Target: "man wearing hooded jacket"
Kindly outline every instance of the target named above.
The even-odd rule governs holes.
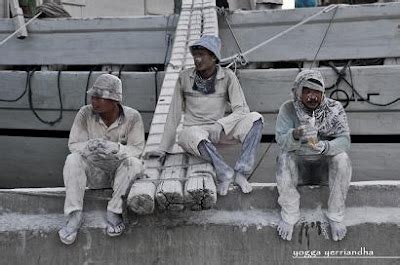
[[[278,233],[285,240],[291,240],[294,226],[300,217],[299,205],[300,201],[300,195],[296,188],[299,176],[299,166],[324,162],[328,163],[330,193],[326,215],[330,223],[333,240],[337,241],[343,239],[346,234],[346,228],[343,223],[345,208],[345,201],[352,174],[351,162],[347,153],[350,147],[350,133],[345,112],[340,102],[324,97],[325,88],[323,77],[318,70],[304,70],[298,74],[295,80],[293,90],[294,99],[286,102],[280,107],[276,125],[276,140],[280,150],[277,160],[276,178],[279,195],[278,202],[281,207],[281,219],[278,226]]]

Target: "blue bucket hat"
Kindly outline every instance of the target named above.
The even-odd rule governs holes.
[[[200,46],[205,48],[214,54],[218,60],[219,61],[221,61],[221,41],[219,37],[214,35],[204,35],[202,36],[190,46],[190,48],[191,52],[193,48],[197,46]]]

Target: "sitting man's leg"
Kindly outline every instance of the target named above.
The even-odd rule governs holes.
[[[82,215],[83,201],[86,184],[87,179],[86,172],[87,165],[82,156],[76,153],[68,154],[63,171],[64,184],[66,189],[66,195],[64,207],[64,212],[67,217],[67,222],[65,226],[63,226],[59,233],[60,240],[65,244],[72,244],[75,240],[79,229],[82,223]]]
[[[330,158],[329,163],[329,182],[330,194],[328,202],[328,207],[327,216],[329,220],[331,228],[332,235],[332,239],[335,241],[342,240],[345,236],[347,232],[346,226],[342,222],[344,218],[345,210],[345,201],[350,183],[352,174],[352,169],[351,162],[347,153],[344,152]]]
[[[254,122],[250,130],[247,134],[242,144],[241,153],[239,158],[234,168],[236,172],[235,177],[235,183],[242,189],[243,193],[248,193],[252,191],[252,187],[248,182],[248,178],[253,168],[255,161],[256,152],[260,143],[261,138],[262,134],[263,124],[261,118]]]
[[[122,216],[123,208],[123,203],[122,196],[126,194],[128,188],[132,178],[135,178],[137,174],[142,171],[142,161],[134,157],[129,157],[124,159],[117,169],[116,168],[113,184],[113,192],[111,200],[108,202],[107,211],[107,234],[110,236],[118,236],[122,234],[125,229]]]
[[[233,179],[234,171],[230,166],[226,164],[222,157],[218,152],[214,144],[210,142],[208,138],[209,134],[206,130],[201,127],[197,126],[186,128],[179,134],[178,140],[178,144],[187,152],[193,155],[200,157],[209,162],[212,163],[215,169],[217,177],[217,191],[219,195],[223,196],[227,194],[229,186]]]
[[[286,152],[281,154],[277,158],[277,167],[276,178],[278,191],[279,193],[278,202],[281,207],[281,219],[278,225],[277,230],[282,239],[290,241],[292,238],[293,230],[295,223],[299,220],[300,216],[300,212],[299,208],[300,204],[300,195],[297,189],[298,177],[298,173],[297,162],[294,154],[290,154]]]
[[[228,165],[226,163],[218,152],[215,146],[211,142],[204,140],[199,143],[198,148],[202,158],[212,163],[214,167],[218,178],[217,187],[217,191],[219,195],[224,196],[228,193],[229,186],[232,181],[234,173],[234,170]]]

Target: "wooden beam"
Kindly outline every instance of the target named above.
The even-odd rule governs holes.
[[[117,65],[126,64],[164,64],[165,57],[169,50],[166,34],[171,34],[176,26],[176,18],[164,16],[155,17],[127,17],[79,19],[73,18],[67,18],[35,21],[29,26],[30,36],[23,41],[11,38],[2,48],[2,55],[0,59],[0,65],[50,65],[54,64],[73,65],[103,65],[112,64]],[[4,38],[15,30],[11,22],[0,23],[0,40]]]
[[[215,204],[217,200],[217,194],[215,181],[216,177],[215,171],[213,165],[193,156],[189,156],[189,166],[186,176],[187,180],[184,187],[184,196],[185,202],[191,210],[204,210],[212,208]]]
[[[267,69],[265,70],[242,70],[238,72],[239,79],[244,91],[246,98],[248,104],[252,110],[264,113],[277,113],[281,105],[287,100],[292,99],[291,90],[295,78],[299,71],[298,69]],[[351,67],[351,73],[347,69],[345,77],[350,84],[353,79],[353,86],[361,96],[365,99],[369,98],[370,102],[382,104],[393,101],[395,99],[400,97],[400,92],[398,88],[400,81],[400,66],[396,65],[384,65],[380,66],[355,66]],[[332,96],[335,99],[346,99],[344,92],[350,99],[349,103],[346,109],[347,112],[376,111],[400,111],[400,101],[388,106],[375,106],[361,100],[359,96],[355,95],[350,87],[343,81],[339,85],[338,89],[342,90]],[[337,79],[337,74],[330,68],[319,68],[325,79],[325,83],[328,88],[335,84]],[[326,91],[326,95],[330,95],[335,88]]]
[[[162,72],[157,74],[150,72],[122,72],[121,77],[123,88],[123,103],[141,111],[154,111],[157,98],[157,90],[161,85],[164,75]],[[32,99],[35,109],[50,110],[48,109],[56,110],[60,108],[58,92],[58,72],[48,71],[39,71],[34,73],[31,79],[31,83]],[[60,76],[60,87],[64,109],[69,110],[78,110],[81,106],[85,105],[85,98],[87,82],[89,76],[89,72],[69,72],[63,71]],[[1,99],[14,99],[18,97],[22,94],[26,87],[27,73],[22,71],[0,71],[0,91]],[[0,109],[23,109],[29,108],[27,92],[21,99],[15,102],[0,102]],[[92,86],[94,82],[101,72],[93,72],[90,77],[88,89]],[[90,96],[87,101],[90,102]]]
[[[347,112],[348,123],[350,127],[351,135],[396,135],[400,134],[400,116],[398,112]],[[277,114],[276,113],[272,114],[263,114],[264,119],[265,123],[263,130],[263,135],[274,135],[275,133],[276,120]]]
[[[386,3],[388,4],[369,5],[339,6],[323,44],[318,54],[317,60],[331,60],[354,59],[400,57],[400,47],[398,43],[398,23],[400,16],[400,6],[396,3]],[[321,15],[296,29],[251,53],[246,58],[251,62],[300,61],[313,61],[317,51],[331,19],[334,11],[330,11]],[[235,12],[227,16],[228,20],[243,52],[248,50],[316,13],[326,7],[318,7],[316,8],[305,8],[286,10],[277,10],[273,12],[268,12],[267,16],[265,12]],[[224,18],[221,16],[219,21],[220,27],[220,35],[223,44],[222,49],[223,57],[229,57],[238,52],[238,48]]]
[[[352,144],[350,149],[349,156],[352,161],[353,171],[352,181],[381,180],[400,180],[400,176],[398,172],[398,158],[400,155],[400,144],[395,143],[391,144],[381,143],[383,144],[368,143],[363,144]],[[264,154],[264,157],[259,166],[255,170],[250,180],[252,182],[276,182],[275,175],[276,158],[278,153],[278,149],[276,144],[262,143],[258,151],[256,161],[256,165]],[[222,155],[231,166],[234,166],[240,152],[240,145],[232,146],[225,146],[218,149]]]
[[[187,161],[185,154],[178,154],[174,155],[168,155],[164,164],[164,168],[160,177],[160,182],[158,186],[157,185],[156,196],[157,202],[160,210],[164,210],[179,211],[184,209],[183,188],[182,183],[185,177],[186,169],[182,166],[186,165]]]
[[[78,111],[63,111],[63,117],[61,121],[57,123],[52,126],[41,122],[36,118],[31,110],[27,109],[0,109],[0,129],[11,129],[30,130],[69,131],[71,128],[75,117]],[[59,116],[59,110],[47,110],[43,111],[39,110],[37,112],[39,116],[47,120],[53,120]],[[153,112],[148,112],[140,111],[144,124],[145,132],[149,132],[150,124],[153,117]]]
[[[152,214],[155,208],[155,198],[156,186],[157,186],[160,173],[159,167],[161,166],[161,161],[156,159],[146,160],[145,159],[144,164],[145,169],[142,178],[136,180],[133,184],[129,192],[127,200],[127,204],[130,209],[137,214],[141,215]]]
[[[62,169],[68,152],[67,143],[68,139],[37,137],[0,136],[0,145],[5,152],[1,152],[0,157],[0,188],[27,187],[56,187],[63,186],[62,173]],[[364,144],[352,144],[350,152],[350,156],[353,166],[353,176],[352,181],[377,180],[400,180],[398,162],[398,158],[400,155],[400,144],[395,143],[391,144],[381,144],[368,143]],[[275,182],[275,164],[277,152],[276,144],[262,143],[258,151],[256,162],[257,164],[267,147],[270,148],[264,157],[261,163],[254,173],[250,180],[252,182]],[[240,145],[232,145],[230,146],[225,146],[219,150],[228,163],[233,166],[240,152]],[[178,174],[173,178],[186,177]]]

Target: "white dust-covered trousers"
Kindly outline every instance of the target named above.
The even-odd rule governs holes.
[[[299,175],[299,164],[307,160],[307,157],[297,155],[293,152],[282,152],[277,158],[277,170],[276,174],[277,186],[279,194],[278,202],[281,207],[281,216],[284,221],[290,224],[294,224],[300,219],[300,195],[296,187],[297,187]],[[351,162],[347,153],[343,152],[334,156],[320,156],[320,159],[328,159],[329,185],[330,193],[328,203],[327,216],[329,220],[339,222],[343,221],[345,212],[345,201],[350,183],[352,172]],[[313,156],[314,160],[315,162],[315,156]]]
[[[114,169],[110,170],[111,174],[99,168],[94,166],[79,154],[77,153],[70,153],[67,157],[63,171],[64,184],[66,189],[66,195],[64,209],[64,213],[67,215],[74,211],[83,209],[83,199],[86,186],[97,189],[104,188],[108,188],[112,187],[113,191],[112,198],[108,203],[107,210],[117,214],[121,214],[123,209],[123,202],[121,196],[125,195],[130,182],[142,169],[142,162],[138,158],[132,157],[128,157],[122,160]]]

